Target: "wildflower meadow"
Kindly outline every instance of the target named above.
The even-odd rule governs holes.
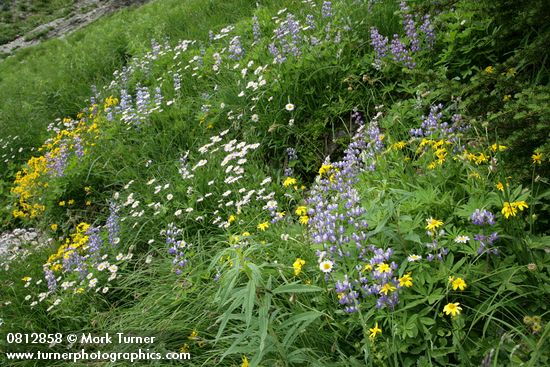
[[[156,0],[105,18],[61,40],[51,40],[0,61],[0,144],[0,353],[1,366],[125,366],[130,365],[251,366],[550,366],[550,62],[544,45],[550,44],[550,30],[545,1],[470,1],[311,0],[207,1]],[[139,347],[133,343],[82,342],[68,345],[63,338],[69,334],[156,336],[157,340],[132,363],[122,357],[77,360],[13,358],[12,352],[102,352],[109,356],[133,352]],[[6,335],[59,332],[60,338],[39,343],[16,343]],[[186,354],[187,361],[154,360],[153,352]]]

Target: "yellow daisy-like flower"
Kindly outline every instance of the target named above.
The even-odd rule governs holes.
[[[52,229],[50,230],[56,231],[58,229],[58,225],[54,223],[55,224],[51,224],[50,228]]]
[[[443,221],[436,219],[435,219],[432,217],[431,217],[427,219],[426,218],[427,224],[425,228],[430,231],[433,231],[440,227],[444,224]]]
[[[518,201],[516,202],[504,202],[503,207],[501,211],[503,215],[507,218],[516,216],[519,208],[520,212],[529,207],[525,201]]]
[[[368,272],[372,271],[373,267],[371,266],[373,265],[367,264],[366,263],[361,271],[361,272],[365,272],[369,271]]]
[[[492,65],[490,65],[488,66],[483,70],[488,74],[492,74],[494,71],[494,67]]]
[[[450,315],[453,317],[460,315],[460,311],[463,309],[460,307],[460,303],[456,302],[457,303],[449,303],[444,307],[443,311],[446,315]]]
[[[504,202],[503,207],[501,211],[505,218],[509,218],[511,216],[516,216],[517,212],[517,209],[514,207],[508,202]]]
[[[504,192],[504,185],[500,182],[499,181],[496,185],[497,190],[502,191],[500,192]]]
[[[232,223],[236,220],[236,216],[234,215],[230,215],[228,219],[228,223]]]
[[[378,322],[376,322],[374,327],[373,328],[369,328],[370,333],[369,338],[372,340],[374,340],[378,334],[382,333],[382,329],[380,328],[379,327]]]
[[[22,281],[27,282],[29,282],[32,278],[28,276],[26,276],[22,278]]]
[[[382,273],[386,273],[391,271],[391,269],[389,265],[385,263],[379,263],[377,267],[378,272]]]
[[[302,258],[297,258],[293,264],[294,274],[296,276],[298,276],[301,272],[303,265],[305,265],[305,260],[301,259]]]
[[[289,187],[287,186],[295,185],[297,182],[296,178],[288,177],[284,180],[283,185],[285,187]]]
[[[382,294],[386,295],[390,292],[392,292],[396,290],[397,289],[394,285],[390,283],[386,283],[381,289],[379,293]]]
[[[402,287],[412,287],[413,285],[413,279],[410,272],[408,273],[407,273],[397,280],[399,280],[399,285]]]
[[[243,355],[242,358],[242,362],[241,367],[249,367],[249,362],[246,356]]]
[[[73,205],[75,202],[75,200],[73,199],[71,199],[67,201],[68,205]]]
[[[269,222],[265,221],[267,222],[265,222],[258,224],[257,228],[262,231],[265,231],[268,227],[269,229]]]
[[[540,153],[534,153],[532,156],[532,160],[533,164],[539,164],[539,166],[542,162],[542,160],[543,154],[539,152]]]
[[[305,206],[300,206],[296,208],[295,213],[300,216],[306,215],[307,213],[307,207]]]
[[[401,150],[405,148],[406,144],[404,141],[401,141],[394,143],[392,146],[393,149],[397,150]]]
[[[451,282],[451,283],[453,290],[455,290],[459,289],[460,291],[464,291],[467,286],[466,282],[461,278],[454,278]]]
[[[309,216],[305,215],[301,216],[300,215],[299,222],[300,224],[307,225],[309,221]]]
[[[60,206],[65,206],[65,201],[61,201],[57,204]]]
[[[333,167],[332,165],[327,165],[323,164],[319,170],[319,175],[322,176],[330,171]]]

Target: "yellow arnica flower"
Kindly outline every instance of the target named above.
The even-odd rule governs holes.
[[[394,143],[392,146],[393,149],[397,150],[401,150],[405,148],[406,144],[404,141],[401,141]]]
[[[32,278],[28,276],[26,276],[22,278],[22,281],[27,282],[31,280]]]
[[[369,338],[372,340],[374,340],[378,334],[382,333],[382,329],[380,328],[379,327],[378,323],[376,322],[374,327],[369,329],[370,333]]]
[[[285,187],[289,187],[287,186],[295,185],[297,182],[296,178],[288,177],[284,180],[283,185]]]
[[[232,223],[236,220],[236,216],[234,215],[230,215],[228,219],[228,223]]]
[[[380,263],[379,265],[378,263],[377,269],[380,273],[384,273],[392,271],[389,265],[385,263]]]
[[[429,217],[431,218],[426,219],[427,223],[426,227],[425,228],[430,231],[433,231],[440,227],[444,224],[443,221]]]
[[[382,294],[386,295],[390,292],[392,292],[396,290],[397,289],[394,285],[390,283],[386,283],[381,289],[379,293]]]
[[[72,205],[76,202],[75,201],[74,199],[70,199],[69,201],[68,199],[68,205]]]
[[[319,175],[322,176],[331,170],[334,167],[331,165],[327,165],[323,164],[319,170]]]
[[[504,185],[500,182],[499,181],[496,185],[497,190],[502,191],[500,192],[504,192]]]
[[[467,286],[466,282],[461,278],[454,278],[451,282],[453,290],[455,290],[459,289],[460,291],[464,291],[464,290]]]
[[[457,303],[449,303],[444,307],[443,311],[446,315],[450,315],[453,317],[460,315],[460,311],[463,309],[460,307],[460,303],[456,302]]]
[[[269,222],[265,221],[267,222],[265,222],[258,224],[257,228],[262,231],[265,231],[269,226]]]
[[[242,362],[241,367],[249,367],[249,362],[246,356],[242,356]]]
[[[305,206],[300,206],[296,208],[295,213],[300,216],[306,215],[307,213],[307,207]]]
[[[50,228],[52,229],[50,230],[56,231],[58,229],[58,225],[54,223],[55,224],[51,224]]]
[[[304,216],[300,216],[299,221],[300,224],[307,225],[309,221],[309,217],[306,215],[302,215]]]
[[[305,265],[305,260],[301,259],[302,258],[297,258],[293,264],[294,274],[294,275],[298,276],[301,272],[303,265]]]
[[[61,201],[57,204],[60,206],[65,206],[65,201]]]
[[[413,279],[410,272],[408,273],[407,273],[400,278],[397,280],[399,280],[399,284],[401,287],[405,286],[406,287],[412,287],[413,285]]]
[[[491,74],[494,72],[494,67],[492,65],[488,65],[490,66],[487,66],[484,70],[486,73]]]
[[[524,201],[519,201],[515,202],[504,202],[503,207],[501,211],[503,215],[507,218],[516,216],[518,209],[521,211],[528,207],[527,203]]]
[[[542,157],[543,157],[542,153],[538,152],[540,153],[534,153],[532,156],[532,160],[533,164],[539,164],[539,166],[542,162]]]

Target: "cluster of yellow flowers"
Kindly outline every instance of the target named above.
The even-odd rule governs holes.
[[[47,170],[47,164],[46,159],[43,155],[42,157],[31,157],[24,168],[16,173],[14,184],[10,192],[18,197],[18,201],[15,208],[12,212],[13,218],[33,218],[38,216],[45,211],[45,206],[38,201],[33,203],[32,199],[40,193],[44,189],[48,187],[48,183],[42,179]]]
[[[70,235],[65,241],[57,250],[57,252],[49,256],[46,265],[48,265],[52,271],[58,271],[62,269],[62,265],[59,260],[66,259],[70,257],[73,252],[78,251],[85,248],[88,241],[89,237],[86,233],[91,224],[82,222],[76,226],[76,232]]]
[[[529,206],[527,204],[525,201],[518,201],[514,202],[504,202],[502,210],[502,214],[507,218],[516,216],[516,215],[518,211],[522,211]]]
[[[422,155],[428,152],[427,147],[429,147],[435,158],[428,166],[429,169],[435,169],[438,165],[442,166],[446,159],[448,154],[447,147],[452,144],[450,141],[441,139],[439,140],[423,138],[421,141],[416,151],[416,155]]]
[[[297,258],[293,264],[294,274],[296,276],[298,276],[301,272],[302,268],[305,264],[305,260],[301,259],[302,258]]]
[[[30,158],[25,167],[17,173],[11,191],[18,199],[12,214],[16,218],[33,218],[37,217],[44,212],[46,208],[41,202],[41,195],[48,186],[47,180],[51,170],[48,166],[48,161],[57,160],[61,155],[66,154],[63,148],[75,151],[81,148],[81,155],[86,153],[85,147],[94,146],[94,142],[99,136],[100,131],[98,125],[101,121],[97,104],[89,107],[89,118],[85,118],[83,113],[77,114],[78,122],[74,121],[70,118],[63,119],[63,123],[69,128],[59,130],[55,136],[47,140],[37,151],[44,152],[42,156]],[[111,97],[107,98],[104,105],[104,109],[110,108],[118,103],[118,99]]]

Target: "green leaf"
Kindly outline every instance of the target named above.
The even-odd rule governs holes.
[[[293,284],[288,284],[282,285],[278,287],[273,290],[273,294],[294,293],[305,293],[318,292],[323,291],[323,288],[318,287],[316,286],[299,284],[297,283],[291,283]]]

